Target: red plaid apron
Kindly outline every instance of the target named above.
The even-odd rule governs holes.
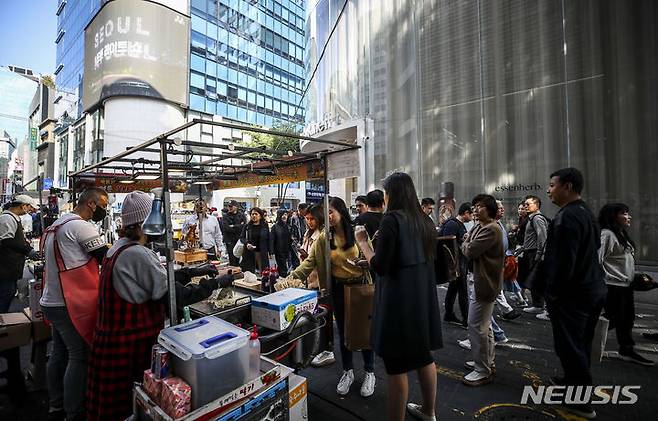
[[[165,307],[161,302],[149,301],[142,304],[132,304],[121,298],[113,287],[112,279],[113,267],[119,255],[127,248],[136,244],[130,244],[120,248],[112,257],[104,259],[100,276],[99,312],[90,354],[87,391],[87,420],[123,420],[132,414],[132,387],[134,382],[142,379],[143,371],[150,368],[151,347],[156,343],[159,332],[164,327]]]

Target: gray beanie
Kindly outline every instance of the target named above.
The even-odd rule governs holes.
[[[127,195],[123,202],[121,216],[123,226],[125,227],[136,224],[141,223],[146,220],[151,211],[152,204],[152,200],[147,193],[140,191],[134,191]]]

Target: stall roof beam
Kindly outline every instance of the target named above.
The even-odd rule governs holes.
[[[193,121],[203,124],[208,124],[216,126],[234,129],[250,132],[262,133],[277,136],[293,138],[300,140],[305,140],[320,143],[341,146],[355,146],[344,142],[320,139],[311,137],[272,130],[230,123],[210,121],[202,119],[194,119]]]
[[[133,147],[114,156],[103,160],[95,164],[86,167],[78,171],[69,174],[70,177],[74,177],[82,173],[90,171],[116,161],[121,158],[128,156],[133,153],[149,147],[159,142],[164,139],[166,139],[170,136],[180,132],[196,124],[194,120],[146,141]]]

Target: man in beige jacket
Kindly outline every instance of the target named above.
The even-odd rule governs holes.
[[[491,321],[495,300],[501,289],[503,280],[503,270],[504,256],[502,231],[495,219],[497,211],[497,203],[493,196],[482,194],[475,197],[472,201],[474,208],[474,216],[478,219],[478,223],[466,237],[462,245],[462,252],[472,262],[473,282],[475,300],[469,308],[468,330],[473,360],[466,363],[466,367],[473,370],[463,378],[463,383],[470,386],[478,386],[490,383],[492,379],[494,367],[495,348],[493,333],[491,329]]]

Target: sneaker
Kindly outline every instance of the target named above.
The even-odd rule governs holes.
[[[540,307],[536,307],[532,306],[533,307],[528,307],[523,309],[523,313],[524,312],[532,314],[538,314],[543,312],[544,310],[544,309]]]
[[[473,361],[466,361],[464,366],[465,366],[466,369],[468,369],[472,371],[475,369],[475,362]],[[496,372],[495,364],[491,366],[491,370],[492,374],[495,374]]]
[[[636,363],[641,365],[648,366],[654,366],[656,362],[645,358],[633,350],[629,351],[623,352],[619,351],[619,358],[622,360]]]
[[[509,338],[505,337],[504,337],[500,339],[494,339],[495,345],[501,344],[509,342]]]
[[[362,397],[367,397],[371,396],[374,392],[376,382],[376,378],[374,373],[366,372],[364,380],[361,388],[360,393]]]
[[[311,362],[312,367],[321,367],[333,364],[335,361],[335,357],[333,352],[327,351],[323,351],[315,356]]]
[[[473,387],[485,385],[491,382],[493,379],[491,375],[487,375],[476,371],[472,371],[472,372],[462,378],[462,383],[468,386],[472,386]]]
[[[463,321],[458,318],[453,314],[446,314],[444,317],[444,322],[457,325],[462,325],[463,323]]]
[[[409,402],[406,407],[407,407],[408,412],[412,415],[424,421],[436,421],[436,417],[435,414],[431,415],[429,415],[425,414],[422,410],[422,405],[421,405],[414,403]]]
[[[337,393],[342,396],[344,396],[348,394],[351,386],[354,381],[354,374],[352,369],[346,371],[344,370],[337,386]]]
[[[597,414],[592,408],[590,404],[577,404],[579,405],[571,404],[562,404],[561,407],[574,414],[587,419],[592,419],[596,418]]]
[[[469,350],[471,350],[471,344],[469,339],[465,339],[467,340],[459,340],[457,341],[459,346],[464,349]]]
[[[642,336],[646,339],[655,340],[653,341],[658,341],[658,332],[654,332],[656,333],[643,333]]]
[[[536,315],[536,318],[540,320],[549,321],[550,321],[550,317],[548,312],[544,310],[542,313]]]
[[[514,320],[520,317],[522,313],[515,309],[512,309],[510,312],[502,314],[502,318],[505,320]]]

